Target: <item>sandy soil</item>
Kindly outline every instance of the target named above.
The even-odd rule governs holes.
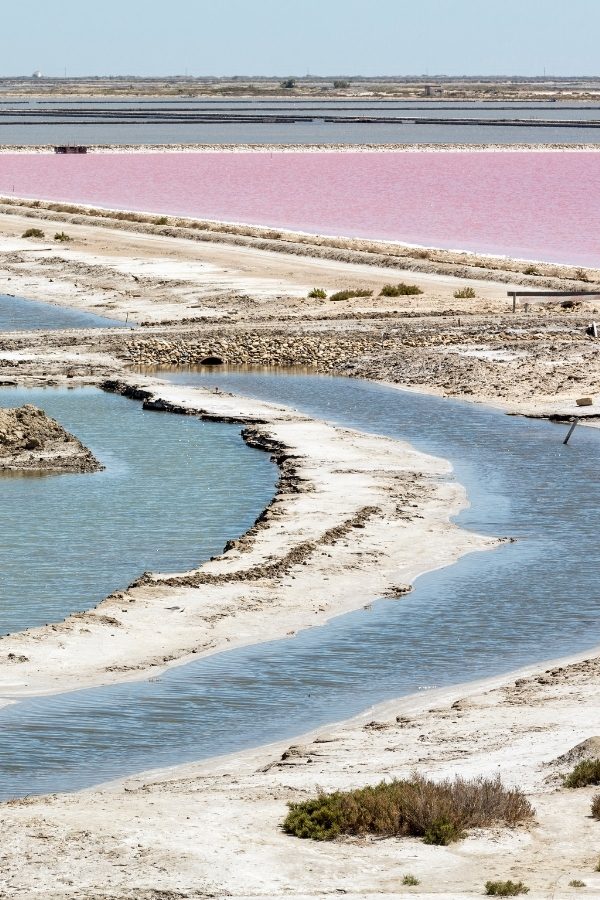
[[[419,571],[451,562],[458,554],[492,544],[449,523],[449,516],[466,502],[463,490],[449,478],[447,466],[398,442],[333,427],[286,409],[217,393],[164,385],[152,378],[126,372],[131,363],[195,362],[216,345],[227,362],[311,362],[315,370],[368,376],[439,393],[495,402],[514,412],[574,414],[576,397],[600,393],[597,341],[584,333],[597,308],[592,304],[566,309],[548,304],[514,315],[507,309],[507,278],[537,278],[506,262],[500,271],[480,261],[475,298],[460,300],[452,295],[478,266],[451,272],[394,270],[352,258],[333,259],[229,242],[199,241],[77,222],[68,225],[74,241],[48,250],[18,237],[31,220],[16,210],[0,217],[0,290],[125,317],[127,313],[157,323],[140,329],[0,336],[0,381],[22,384],[95,384],[108,377],[139,385],[161,406],[248,423],[248,440],[262,444],[280,459],[282,479],[277,500],[249,536],[195,573],[146,577],[92,610],[58,625],[0,639],[0,695],[6,703],[25,695],[145,676],[203,653],[296,631],[395,589],[400,593]],[[595,827],[588,813],[592,789],[566,791],[555,776],[568,765],[551,762],[582,740],[599,734],[598,658],[529,671],[522,682],[511,677],[400,700],[357,720],[301,738],[283,760],[284,746],[272,747],[76,794],[1,804],[0,896],[129,900],[216,896],[318,898],[333,894],[464,897],[481,894],[487,878],[524,879],[533,897],[600,896]],[[324,788],[355,786],[410,772],[415,767],[430,775],[496,773],[527,790],[537,810],[537,823],[528,829],[487,831],[444,849],[409,840],[342,841],[321,845],[285,837],[279,828],[288,802]],[[308,287],[378,286],[410,278],[425,291],[417,297],[367,298],[340,304],[305,300]],[[402,877],[410,872],[421,880],[419,888],[403,888]],[[572,284],[564,272],[542,278]],[[586,888],[569,888],[574,877],[585,882]]]

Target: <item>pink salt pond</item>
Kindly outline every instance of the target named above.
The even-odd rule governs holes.
[[[440,248],[460,249],[577,265],[600,266],[600,153],[531,151],[503,152],[351,152],[295,153],[291,152],[125,153],[60,156],[52,154],[5,154],[0,156],[0,194],[65,201],[117,208],[271,226],[325,234],[385,239]]]

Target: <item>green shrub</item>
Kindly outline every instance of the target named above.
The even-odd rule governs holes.
[[[326,290],[319,288],[314,288],[308,293],[308,298],[315,299],[326,299],[327,295]]]
[[[167,216],[161,216],[154,220],[154,224],[158,226],[161,226],[168,225],[169,221],[169,220]]]
[[[289,812],[283,824],[284,831],[297,837],[318,840],[332,840],[343,834],[353,835],[372,834],[387,836],[417,836],[431,844],[444,845],[460,839],[468,828],[491,826],[500,823],[512,825],[533,818],[533,809],[521,791],[504,787],[499,778],[466,780],[461,778],[436,782],[416,774],[412,778],[386,782],[352,791],[323,794],[306,801],[289,804]]]
[[[38,228],[33,227],[27,229],[22,235],[23,238],[44,238],[45,236],[43,231]]]
[[[600,758],[588,760],[583,760],[576,765],[572,771],[565,777],[564,784],[566,787],[573,788],[584,787],[590,785],[600,785]]]
[[[410,874],[406,874],[402,880],[402,884],[406,886],[416,886],[420,884],[420,881],[414,876]]]
[[[506,897],[515,896],[528,893],[530,889],[521,882],[522,881],[516,882],[509,880],[503,882],[501,881],[488,881],[485,886],[486,890],[486,895],[491,896],[502,896]]]
[[[373,291],[360,289],[349,289],[345,290],[339,291],[330,296],[330,301],[341,301],[353,298],[366,297],[372,296]]]
[[[425,844],[444,846],[461,839],[464,835],[454,824],[444,819],[438,819],[431,823],[424,833],[423,840]]]
[[[70,236],[63,231],[61,232],[57,232],[54,237],[55,242],[56,241],[63,242],[69,242],[72,240]]]
[[[350,86],[350,82],[346,80],[337,79],[333,81],[333,87],[336,89],[345,89],[349,87]]]
[[[416,285],[412,284],[407,284],[402,282],[396,285],[387,284],[380,290],[380,296],[394,297],[406,295],[419,295],[424,292]]]
[[[464,288],[456,290],[453,295],[455,299],[472,299],[476,297],[476,291],[471,287],[464,287]]]
[[[535,266],[532,265],[528,266],[523,270],[524,274],[536,276],[541,274],[540,273],[539,271]]]
[[[600,820],[600,794],[596,794],[593,799],[591,806],[591,813],[593,818]]]

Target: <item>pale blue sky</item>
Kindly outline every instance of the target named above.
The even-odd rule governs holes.
[[[333,0],[68,0],[3,0],[0,75],[27,74],[38,68],[48,75],[74,74],[223,74],[381,74],[542,74],[597,74],[600,70],[600,0]]]

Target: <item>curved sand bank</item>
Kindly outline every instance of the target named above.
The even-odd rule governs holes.
[[[224,553],[190,574],[144,576],[128,589],[114,593],[93,610],[73,615],[62,622],[0,638],[0,696],[5,702],[18,696],[55,692],[143,677],[207,653],[284,636],[361,606],[387,593],[401,594],[419,573],[451,563],[463,553],[492,546],[497,542],[467,532],[448,520],[467,503],[462,486],[440,477],[450,473],[447,462],[419,453],[404,443],[333,426],[287,409],[218,392],[170,385],[137,376],[127,384],[111,382],[110,388],[144,399],[147,406],[249,425],[246,439],[274,453],[282,469],[278,495],[253,530]]]

